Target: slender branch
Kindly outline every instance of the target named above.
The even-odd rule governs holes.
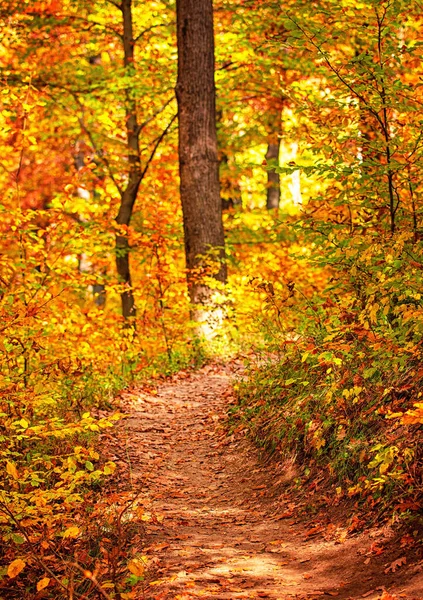
[[[384,132],[384,124],[377,111],[371,107],[365,97],[352,86],[332,63],[329,59],[326,52],[322,49],[320,45],[314,41],[312,37],[291,17],[287,15],[290,20],[294,23],[316,50],[320,53],[329,69],[334,73],[341,83],[349,89],[351,93],[357,97],[371,114],[375,117]]]
[[[109,596],[101,586],[96,577],[95,574],[81,567],[78,563],[74,562],[75,563],[68,563],[81,572],[83,576],[90,580],[95,588],[97,589],[101,596],[107,600],[111,600],[110,596]]]
[[[137,126],[136,133],[138,136],[141,132],[141,131],[161,113],[162,113],[165,108],[171,103],[174,98],[175,97],[170,97],[165,103],[165,104],[156,111],[148,118],[142,123],[141,123]]]
[[[99,27],[103,29],[111,32],[115,35],[122,39],[123,35],[112,27],[108,25],[82,17],[75,15],[60,14],[56,17],[65,19],[81,21],[82,22]]]
[[[170,129],[170,128],[177,117],[177,112],[172,118],[157,140],[149,157],[146,164],[143,169],[141,175],[141,180],[143,180],[153,159],[158,148]]]
[[[109,176],[116,188],[120,195],[123,195],[123,190],[117,181],[114,175],[109,162],[106,156],[104,156],[97,147],[97,146],[91,131],[85,126],[84,122],[82,117],[78,117],[78,121],[80,124],[81,128],[85,133],[89,139],[92,146],[96,154],[99,158],[106,168]]]
[[[396,213],[400,204],[400,200],[398,192],[394,185],[394,175],[391,164],[392,162],[390,142],[390,128],[388,118],[388,113],[386,103],[386,93],[385,82],[383,74],[383,65],[382,56],[383,50],[382,39],[383,25],[387,12],[386,6],[381,17],[376,6],[375,12],[378,28],[378,57],[379,67],[381,71],[380,79],[381,85],[381,91],[380,95],[382,102],[383,126],[383,131],[385,139],[385,152],[387,167],[388,191],[389,196],[390,226],[392,235],[396,229],[395,219]],[[397,199],[397,203],[395,207],[394,192],[396,195]]]
[[[48,566],[44,562],[39,556],[39,552],[35,548],[25,530],[8,507],[6,503],[0,500],[0,510],[10,518],[14,523],[26,541],[31,550],[31,554],[40,567],[46,571],[56,582],[60,587],[66,591],[68,591],[68,589]]]
[[[116,2],[113,0],[105,0],[105,2],[110,4],[114,6],[120,10],[122,10],[122,7],[120,3]]]
[[[89,139],[92,146],[96,154],[106,168],[109,176],[116,188],[120,196],[122,197],[123,191],[116,179],[111,168],[111,166],[106,156],[103,155],[97,147],[94,137],[92,133],[85,124],[83,114],[84,114],[83,107],[78,97],[74,93],[73,95],[74,99],[81,110],[82,116],[78,117],[78,121],[81,127],[82,131],[86,134]]]
[[[157,28],[161,27],[165,27],[167,25],[164,23],[159,24],[153,25],[145,29],[138,34],[134,39],[134,43],[137,43],[144,35]]]
[[[41,77],[36,77],[35,79],[25,80],[14,74],[10,75],[2,75],[2,70],[0,67],[0,77],[8,83],[22,85],[27,85],[29,84],[38,90],[45,92],[45,88],[49,88],[62,90],[70,94],[77,94],[90,93],[102,87],[100,84],[92,86],[88,88],[78,88],[74,89],[70,86],[46,80]]]

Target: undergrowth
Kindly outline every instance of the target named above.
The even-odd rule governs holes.
[[[232,409],[233,414],[259,445],[283,458],[294,459],[304,479],[321,475],[337,489],[337,497],[351,497],[360,508],[397,519],[417,519],[423,500],[423,456],[421,448],[423,419],[422,385],[423,381],[421,330],[423,319],[420,290],[419,246],[412,245],[414,267],[407,257],[407,240],[399,234],[388,246],[373,247],[367,256],[357,253],[354,266],[366,274],[360,278],[351,274],[352,268],[338,259],[330,265],[333,244],[325,258],[330,268],[329,286],[319,293],[304,295],[301,282],[278,287],[262,282],[258,288],[264,303],[260,327],[267,337],[267,351],[263,358],[250,366],[247,377],[237,383],[237,403]]]

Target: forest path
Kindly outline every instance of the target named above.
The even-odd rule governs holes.
[[[180,374],[171,382],[160,384],[157,390],[144,390],[126,397],[132,415],[124,423],[126,448],[121,448],[130,464],[132,488],[140,492],[149,520],[146,524],[146,547],[139,550],[157,559],[143,597],[147,600],[210,598],[226,600],[264,598],[364,598],[390,600],[393,596],[385,591],[404,592],[404,578],[393,572],[384,573],[387,562],[397,558],[377,555],[370,549],[376,543],[383,547],[383,531],[376,540],[361,536],[349,536],[340,543],[333,534],[325,539],[326,525],[306,524],[297,519],[294,505],[287,506],[278,492],[285,476],[276,465],[262,465],[257,449],[244,439],[229,438],[224,426],[234,367],[208,366],[192,374]],[[406,591],[413,594],[400,597],[423,598],[423,583],[419,595],[417,579],[409,574]]]

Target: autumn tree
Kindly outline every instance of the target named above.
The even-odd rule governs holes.
[[[117,5],[122,14],[124,62],[128,84],[125,89],[126,108],[125,123],[127,142],[128,176],[126,185],[119,190],[121,198],[118,214],[116,219],[117,223],[125,228],[129,226],[140,186],[159,145],[163,140],[175,118],[172,118],[167,126],[154,142],[149,155],[144,165],[142,163],[142,152],[140,148],[140,134],[153,117],[144,122],[140,122],[136,96],[132,88],[131,81],[134,77],[136,72],[135,53],[136,40],[134,34],[132,6],[132,0],[122,0],[121,4]],[[122,229],[116,236],[116,263],[118,275],[125,286],[121,294],[122,306],[122,313],[125,318],[134,317],[136,312],[131,277],[129,258],[130,248],[127,234]],[[141,38],[144,33],[140,33],[136,39]]]
[[[194,320],[203,321],[202,333],[207,332],[207,311],[216,312],[212,309],[214,289],[212,283],[206,277],[211,275],[215,280],[224,284],[226,280],[226,268],[224,260],[224,236],[219,181],[219,173],[217,147],[214,70],[215,66],[212,0],[177,0],[177,11],[178,73],[177,94],[179,113],[179,140],[180,186],[183,215],[188,286]]]

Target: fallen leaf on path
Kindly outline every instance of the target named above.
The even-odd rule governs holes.
[[[401,538],[400,545],[401,548],[408,547],[413,547],[415,544],[415,540],[410,534],[406,534]]]
[[[149,586],[157,586],[161,585],[167,581],[164,579],[160,579],[162,580],[157,580],[149,582]]]
[[[188,575],[187,571],[183,570],[181,571],[179,571],[176,576],[178,578],[183,578],[187,576],[188,576]]]
[[[405,556],[402,557],[397,559],[392,562],[384,571],[385,575],[386,574],[390,572],[395,573],[397,569],[399,569],[401,566],[406,564],[407,560]]]
[[[321,532],[325,528],[321,525],[317,525],[309,530],[305,533],[306,537],[308,537],[316,535]]]
[[[153,552],[156,552],[169,548],[169,543],[157,543],[159,544],[154,544],[145,549]]]
[[[346,540],[348,536],[348,532],[345,530],[340,532],[336,540],[335,541],[336,544],[343,544]]]
[[[283,513],[275,517],[276,520],[280,520],[289,518],[293,516],[294,515],[294,511],[292,510],[288,511],[286,511]]]
[[[376,543],[373,543],[370,548],[369,552],[375,555],[381,555],[385,550],[385,548],[381,546]]]

